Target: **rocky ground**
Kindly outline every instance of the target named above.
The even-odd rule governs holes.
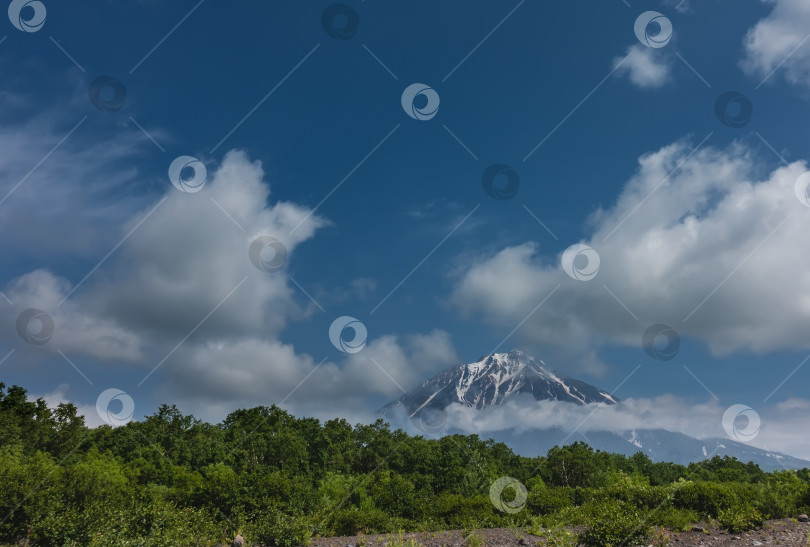
[[[542,546],[547,544],[544,538],[529,534],[522,530],[501,528],[497,529],[476,530],[474,538],[469,538],[469,532],[458,530],[440,532],[376,535],[326,538],[316,538],[311,540],[310,547],[383,547],[392,543],[398,547],[416,547],[416,545],[428,547],[487,547],[506,546],[513,547]],[[737,534],[729,534],[723,530],[706,525],[695,527],[694,531],[679,533],[665,532],[669,539],[669,543],[649,541],[648,545],[667,545],[674,547],[768,546],[803,547],[808,546],[808,533],[810,529],[810,523],[790,520],[773,520],[766,523],[761,529]],[[575,533],[581,530],[571,529]],[[568,545],[562,543],[556,545]]]

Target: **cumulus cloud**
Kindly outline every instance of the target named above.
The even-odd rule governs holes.
[[[759,21],[747,33],[744,40],[745,55],[741,62],[741,66],[748,74],[763,79],[769,76],[777,70],[788,82],[803,86],[810,86],[810,47],[807,42],[810,25],[810,4],[804,0],[764,0],[774,6],[769,15]]]
[[[163,200],[138,214],[125,225],[122,232],[132,234],[122,248],[120,257],[94,279],[94,285],[85,295],[103,314],[112,316],[129,328],[149,332],[154,336],[175,339],[186,334],[213,309],[218,309],[196,333],[201,337],[214,333],[218,336],[258,334],[273,335],[281,331],[290,315],[301,314],[293,298],[293,289],[282,271],[275,275],[260,271],[249,260],[248,250],[252,241],[260,236],[272,236],[282,241],[288,252],[289,261],[293,263],[295,248],[314,234],[324,221],[303,207],[283,202],[268,205],[269,191],[260,163],[250,161],[243,152],[229,152],[202,191],[195,194],[186,194],[172,190]],[[291,229],[305,219],[304,223],[291,234]]]
[[[415,334],[402,337],[387,334],[375,340],[364,350],[349,357],[346,364],[346,369],[355,381],[367,384],[371,381],[376,385],[374,391],[392,397],[401,395],[403,391],[412,389],[428,377],[449,366],[459,364],[460,360],[448,333],[439,329],[426,334]],[[371,380],[362,380],[370,372]]]
[[[6,325],[15,325],[16,329],[3,330],[0,336],[13,345],[19,345],[18,329],[36,336],[41,334],[46,337],[50,327],[34,316],[30,321],[23,321],[22,312],[31,308],[43,311],[53,320],[53,333],[47,345],[36,346],[37,352],[31,351],[29,357],[46,352],[50,355],[58,350],[71,355],[81,355],[108,361],[119,360],[137,362],[144,358],[141,339],[138,333],[127,330],[72,301],[64,300],[70,289],[70,283],[48,271],[39,269],[26,274],[12,281],[4,292],[14,305],[3,307],[0,316]],[[32,349],[23,345],[24,350]]]
[[[261,164],[233,150],[211,174],[202,192],[187,194],[172,189],[131,217],[117,230],[121,243],[111,260],[101,263],[87,279],[74,283],[46,270],[34,270],[11,281],[4,290],[14,305],[1,308],[0,318],[11,325],[25,308],[43,309],[54,321],[53,336],[44,346],[23,345],[14,330],[1,333],[5,340],[42,358],[62,352],[72,357],[87,357],[114,367],[128,361],[141,369],[147,387],[159,400],[178,404],[183,409],[215,422],[235,408],[276,403],[302,414],[372,419],[368,411],[368,396],[395,396],[436,371],[459,361],[448,334],[442,331],[400,336],[384,335],[371,339],[363,352],[332,360],[318,360],[281,340],[288,321],[310,317],[314,309],[301,307],[286,271],[271,273],[258,270],[249,260],[248,247],[258,236],[272,236],[282,241],[288,252],[288,268],[295,268],[295,250],[327,222],[306,207],[284,202],[272,202]],[[352,290],[358,298],[374,289],[374,280],[362,278],[352,283]],[[38,333],[42,325],[35,320],[30,331]]]
[[[800,161],[762,175],[750,153],[738,144],[725,149],[704,148],[693,153],[691,144],[678,142],[641,157],[637,173],[630,179],[613,206],[595,211],[589,222],[589,235],[583,242],[598,252],[601,262],[596,278],[586,282],[570,278],[560,267],[560,254],[552,255],[531,241],[482,256],[459,275],[450,301],[463,315],[483,318],[506,333],[527,318],[519,332],[524,340],[553,347],[572,348],[583,354],[607,343],[641,347],[642,332],[653,323],[665,323],[683,335],[703,341],[716,356],[744,350],[761,353],[779,350],[810,348],[804,326],[810,318],[810,263],[804,253],[797,252],[810,229],[810,210],[796,199],[794,184],[807,167]]]
[[[297,354],[292,346],[276,341],[250,339],[229,343],[209,343],[189,346],[181,350],[181,355],[167,371],[170,380],[159,389],[160,396],[171,398],[194,410],[196,415],[216,420],[235,408],[256,405],[280,404],[298,414],[330,419],[336,416],[350,418],[354,421],[370,422],[374,420],[373,408],[369,408],[369,397],[379,396],[386,401],[414,387],[427,376],[459,362],[448,333],[437,330],[430,333],[400,336],[384,335],[371,340],[363,350],[339,360],[324,359],[317,363],[311,356]]]
[[[669,81],[671,69],[666,50],[646,47],[640,44],[636,44],[627,48],[624,56],[618,56],[613,59],[613,67],[616,71],[616,75],[628,77],[632,83],[643,89],[659,88]]]
[[[757,439],[758,446],[767,449],[777,450],[806,459],[810,460],[810,443],[807,436],[801,433],[806,429],[805,423],[810,409],[810,400],[795,398],[791,398],[776,405],[769,413],[765,415],[768,419],[763,430],[761,437]]]
[[[373,340],[363,351],[339,360],[324,359],[317,363],[310,355],[296,353],[294,346],[279,341],[250,338],[235,340],[205,341],[183,345],[177,352],[178,358],[165,368],[165,380],[155,383],[155,393],[159,401],[175,404],[184,411],[212,422],[219,422],[231,411],[252,406],[277,404],[299,416],[313,416],[326,420],[338,417],[349,419],[353,423],[370,423],[377,419],[374,408],[369,407],[369,398],[377,395],[386,401],[400,395],[403,389],[412,389],[427,376],[458,362],[458,357],[447,332],[437,330],[429,333],[403,336],[385,335]],[[30,400],[41,396],[52,409],[60,403],[73,401],[70,385],[63,384],[42,395],[30,394]],[[93,404],[77,404],[79,414],[85,416],[87,425],[94,427],[103,423]],[[136,410],[143,402],[134,390],[129,391],[136,400]]]
[[[49,312],[56,322],[51,349],[70,349],[99,358],[123,358],[134,360],[143,356],[141,347],[148,334],[151,344],[176,341],[193,330],[199,338],[214,333],[220,335],[277,334],[290,314],[299,313],[285,275],[269,275],[252,266],[248,257],[248,248],[252,240],[261,235],[274,235],[283,241],[290,253],[303,241],[310,237],[323,221],[304,208],[287,203],[266,206],[269,193],[260,165],[247,159],[243,153],[231,152],[225,158],[205,190],[196,194],[186,194],[173,190],[126,222],[119,232],[121,246],[114,259],[95,270],[84,285],[72,283],[45,271],[31,272],[11,282],[6,290],[16,309],[5,309],[6,314],[20,313],[20,308],[37,307]],[[198,330],[194,327],[216,308],[217,313],[210,316]],[[290,229],[305,218],[306,222],[291,236]],[[218,209],[218,205],[228,212],[228,216]]]

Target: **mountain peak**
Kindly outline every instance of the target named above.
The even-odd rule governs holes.
[[[425,407],[440,410],[451,404],[456,403],[479,409],[504,403],[508,399],[519,394],[531,394],[536,400],[551,400],[585,404],[597,402],[612,404],[618,400],[608,393],[584,382],[564,376],[547,367],[543,360],[537,360],[516,348],[506,353],[494,353],[483,356],[474,362],[453,366],[428,379],[418,388],[409,392],[381,409],[385,411],[392,406],[404,404],[410,416],[419,412]]]
[[[513,349],[505,353],[500,353],[494,352],[490,354],[484,355],[479,358],[479,361],[481,361],[491,358],[501,361],[526,361],[533,360],[533,357],[518,349]]]
[[[476,361],[451,367],[425,381],[422,385],[383,407],[379,411],[385,418],[396,407],[400,407],[412,419],[418,416],[418,427],[431,434],[445,430],[443,411],[448,405],[457,404],[479,409],[502,404],[516,395],[532,395],[534,399],[573,403],[580,405],[595,403],[615,404],[619,401],[609,393],[579,380],[567,377],[547,367],[546,363],[517,349],[508,352],[483,355]],[[808,462],[725,439],[709,439],[699,440],[680,433],[659,429],[631,429],[623,431],[590,431],[586,440],[592,447],[608,452],[622,453],[629,456],[641,451],[656,461],[670,461],[683,464],[703,460],[709,453],[733,455],[742,461],[754,461],[764,469],[792,468],[797,469],[808,466]],[[572,432],[551,426],[546,429],[539,425],[537,430],[543,434],[529,435],[516,428],[493,432],[493,438],[506,443],[519,453],[532,456],[543,454],[554,445],[561,445],[568,441]],[[522,413],[531,409],[531,405],[515,410]]]
[[[532,357],[517,349],[513,349],[507,353],[494,353],[480,357],[477,361],[452,368],[464,367],[466,373],[462,376],[476,380],[486,377],[490,378],[499,385],[521,373],[533,373],[541,377],[549,377],[550,372],[543,361],[537,361]]]

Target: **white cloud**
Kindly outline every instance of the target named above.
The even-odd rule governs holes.
[[[253,267],[248,257],[248,246],[258,235],[273,235],[284,241],[291,255],[297,245],[311,237],[323,220],[311,215],[292,236],[289,230],[309,215],[309,210],[287,203],[266,204],[269,193],[260,165],[239,152],[230,152],[204,190],[196,194],[185,194],[171,188],[163,200],[149,206],[123,224],[118,234],[121,247],[112,259],[93,272],[84,285],[73,286],[69,281],[41,270],[24,275],[9,284],[6,291],[15,306],[2,312],[13,322],[23,309],[35,306],[51,314],[55,323],[54,339],[44,349],[71,351],[103,359],[140,360],[148,348],[153,353],[174,344],[192,331],[196,337],[260,334],[271,336],[279,332],[289,316],[303,313],[296,304],[284,273],[268,274]],[[195,326],[216,308],[216,312],[196,331]],[[244,232],[217,207],[214,200],[240,225]],[[73,289],[73,294],[59,305]]]
[[[364,350],[349,357],[346,362],[346,370],[353,380],[367,385],[373,381],[375,393],[382,393],[393,398],[402,394],[402,390],[410,390],[443,368],[461,363],[448,333],[440,330],[435,330],[427,334],[418,334],[399,337],[392,335],[385,335],[376,339]]]
[[[145,202],[142,182],[138,192],[130,191],[138,176],[133,164],[142,148],[141,137],[134,128],[118,128],[114,134],[92,141],[83,139],[91,122],[87,121],[77,127],[78,116],[69,118],[62,112],[46,109],[24,123],[4,123],[0,130],[0,147],[4,152],[0,157],[0,229],[6,235],[0,242],[4,251],[12,250],[46,264],[55,258],[91,256],[101,248],[111,248],[115,243],[108,228],[117,224]],[[3,93],[4,98],[20,98],[17,94]],[[76,131],[59,145],[74,127]],[[155,130],[156,137],[162,132]]]
[[[747,33],[744,41],[745,55],[740,64],[746,72],[755,77],[764,79],[775,71],[779,72],[770,78],[775,81],[781,76],[791,83],[803,86],[810,86],[810,45],[806,42],[810,25],[810,4],[805,0],[764,0],[773,5],[773,9],[769,15],[759,21]]]
[[[597,403],[582,405],[566,402],[534,399],[530,394],[518,394],[508,398],[502,404],[479,409],[454,403],[423,423],[406,415],[402,407],[394,407],[386,418],[392,425],[415,435],[425,435],[432,438],[457,431],[505,441],[526,455],[554,443],[582,441],[590,442],[589,435],[596,433],[613,432],[625,438],[642,431],[663,430],[702,440],[711,439],[727,440],[744,443],[768,451],[774,451],[810,460],[810,438],[797,433],[804,431],[806,418],[810,403],[808,399],[794,399],[775,405],[757,405],[753,410],[761,417],[760,427],[754,437],[745,441],[729,436],[723,425],[724,415],[728,407],[711,398],[704,402],[691,402],[671,394],[650,398],[629,398],[612,405]],[[658,452],[659,457],[673,457],[669,450],[678,450],[678,446],[663,446],[645,446]]]
[[[701,439],[715,438],[730,439],[723,428],[722,421],[726,407],[711,399],[704,403],[691,404],[674,395],[666,395],[650,399],[626,399],[615,405],[578,405],[571,403],[533,400],[530,396],[508,399],[506,403],[480,411],[456,404],[448,406],[445,427],[476,433],[485,438],[498,432],[544,430],[556,428],[564,432],[626,432],[636,430],[662,429]],[[794,399],[788,403],[754,410],[760,414],[762,421],[758,435],[747,444],[763,449],[782,452],[795,457],[810,459],[810,439],[797,433],[804,430],[810,400]],[[570,442],[581,439],[572,435]]]
[[[627,75],[632,83],[644,89],[659,88],[670,80],[670,63],[664,50],[646,47],[640,44],[636,44],[627,48],[624,56],[618,56],[613,59],[613,69],[618,68],[615,75]]]
[[[810,410],[810,400],[804,399],[792,398],[778,404],[765,415],[767,420],[764,424],[761,435],[756,438],[756,445],[766,449],[776,450],[805,459],[810,460],[810,439],[805,434],[807,417]]]
[[[600,431],[626,431],[636,429],[662,429],[683,433],[696,438],[719,437],[724,435],[721,422],[723,410],[713,399],[703,404],[691,405],[671,394],[652,399],[626,399],[615,405],[592,404],[582,405],[523,397],[508,399],[505,404],[489,408],[483,412],[476,413],[460,405],[448,406],[448,425],[482,433],[501,431],[510,429],[525,430],[559,428],[566,431],[571,431],[578,427],[577,431],[587,432]]]
[[[325,360],[319,363],[309,356],[297,354],[291,345],[257,339],[193,345],[184,348],[166,371],[170,379],[158,391],[162,398],[179,404],[201,417],[218,420],[228,412],[237,408],[258,405],[280,404],[297,414],[315,416],[330,419],[336,416],[349,417],[356,421],[373,422],[373,409],[368,409],[369,397],[380,396],[386,401],[400,395],[403,389],[412,389],[427,377],[459,361],[448,334],[441,330],[426,334],[403,336],[384,335],[374,339],[361,351],[337,361]]]
[[[44,311],[53,319],[54,327],[52,337],[47,344],[31,348],[21,343],[16,329],[4,330],[1,336],[14,345],[29,351],[29,355],[37,355],[33,350],[46,351],[50,355],[59,350],[68,355],[83,355],[106,361],[126,361],[135,362],[143,359],[142,342],[139,333],[124,329],[114,322],[100,316],[70,300],[60,303],[70,290],[70,282],[45,270],[35,270],[14,280],[4,291],[15,306],[3,306],[0,316],[5,324],[17,326],[19,316],[25,309],[32,308]],[[40,320],[36,320],[27,325],[19,325],[26,333],[39,334],[44,326]]]
[[[252,162],[242,152],[229,152],[200,193],[186,194],[171,189],[163,203],[155,206],[154,211],[134,232],[121,249],[121,256],[97,276],[93,287],[77,294],[91,302],[104,314],[113,316],[128,328],[151,332],[153,336],[178,339],[187,333],[215,307],[219,307],[200,329],[199,335],[214,334],[218,336],[258,334],[272,336],[280,332],[289,317],[302,314],[295,302],[292,289],[284,272],[268,273],[257,270],[249,260],[248,247],[257,236],[272,236],[282,241],[289,252],[288,260],[293,263],[295,248],[314,234],[323,221],[304,207],[282,202],[268,205],[269,189],[259,162]],[[122,232],[133,230],[149,213],[145,210],[124,225]],[[291,235],[290,230],[306,217],[306,221]]]
[[[377,283],[376,279],[365,277],[360,277],[351,281],[350,286],[354,296],[361,300],[365,300],[377,289]]]
[[[806,167],[802,161],[777,169],[763,177],[747,149],[736,145],[724,150],[705,148],[690,155],[692,146],[681,141],[640,158],[638,172],[629,181],[612,207],[598,210],[589,221],[590,235],[583,241],[598,252],[602,263],[595,279],[584,282],[569,278],[559,266],[560,255],[552,256],[531,241],[484,256],[461,273],[449,301],[465,316],[478,318],[508,333],[559,285],[558,289],[526,322],[519,332],[525,341],[563,348],[584,355],[606,343],[641,346],[641,335],[650,324],[665,323],[684,335],[705,342],[716,356],[742,350],[758,352],[810,349],[805,327],[810,316],[810,259],[800,250],[810,228],[810,210],[799,203],[794,194],[794,183]]]
[[[13,325],[22,310],[32,307],[46,311],[54,320],[53,338],[43,346],[27,346],[14,331],[5,331],[0,336],[29,353],[53,358],[59,350],[72,357],[87,357],[112,366],[121,366],[121,360],[136,363],[144,375],[159,363],[160,367],[143,385],[162,402],[178,404],[185,411],[216,421],[235,408],[279,403],[303,415],[371,417],[368,412],[368,396],[394,397],[439,369],[459,362],[448,334],[442,331],[404,336],[382,335],[371,339],[363,352],[323,363],[280,340],[288,321],[309,317],[314,310],[301,308],[286,272],[261,272],[249,261],[248,248],[254,239],[262,234],[282,240],[288,251],[288,268],[295,268],[295,249],[327,222],[302,206],[281,202],[270,203],[270,190],[260,163],[239,152],[230,152],[210,175],[205,187],[197,194],[186,194],[169,187],[166,195],[125,221],[117,232],[123,244],[80,286],[47,271],[37,270],[20,276],[7,285],[6,292],[15,305],[0,308],[0,318]],[[350,289],[361,296],[374,289],[374,280],[357,279]],[[119,385],[123,390],[135,393],[135,386]]]

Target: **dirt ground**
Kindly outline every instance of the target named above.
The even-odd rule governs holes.
[[[701,530],[679,533],[666,532],[670,539],[669,547],[771,546],[806,547],[810,528],[810,523],[801,523],[788,520],[773,520],[765,523],[762,529],[736,534],[730,534],[720,529],[703,526]],[[475,530],[475,534],[484,540],[482,545],[475,545],[471,542],[470,547],[494,547],[498,546],[521,547],[545,545],[543,538],[529,534],[519,529],[500,528],[496,529]],[[393,540],[397,541],[399,537],[393,534],[323,538],[313,538],[310,543],[310,547],[383,547]],[[403,543],[413,539],[417,544],[429,547],[467,547],[464,531],[458,530],[452,531],[402,534]],[[571,529],[576,533],[581,529]],[[656,545],[650,541],[646,545]]]

